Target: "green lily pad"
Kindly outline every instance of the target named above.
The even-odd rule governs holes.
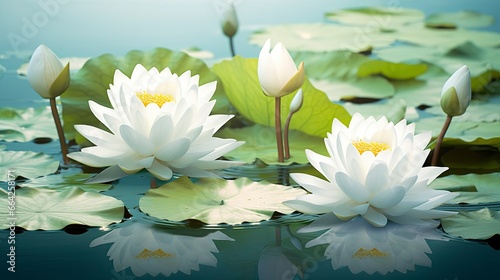
[[[181,74],[188,70],[194,75],[200,75],[200,85],[217,80],[217,76],[214,75],[202,60],[191,57],[183,52],[176,52],[162,48],[158,48],[148,52],[136,51],[130,51],[123,57],[116,57],[110,54],[105,54],[95,58],[90,59],[77,74],[73,75],[68,89],[61,97],[63,108],[64,129],[68,139],[76,139],[78,144],[88,145],[90,143],[75,131],[74,125],[79,124],[85,124],[105,129],[103,125],[93,116],[88,106],[88,101],[92,100],[104,106],[111,107],[107,95],[107,90],[113,82],[113,76],[117,68],[129,77],[133,69],[139,63],[148,69],[155,67],[161,70],[168,66],[173,73]],[[227,101],[224,97],[222,88],[219,83],[214,97],[217,101],[213,112],[228,112]]]
[[[75,173],[75,174],[60,173],[62,174],[54,174],[33,179],[19,184],[22,187],[30,187],[35,188],[39,187],[50,188],[62,188],[70,186],[78,187],[85,191],[92,191],[99,192],[108,190],[113,186],[110,184],[89,184],[85,182],[96,174]]]
[[[287,164],[294,163],[305,164],[309,162],[305,154],[305,149],[310,149],[318,153],[326,155],[327,153],[323,138],[309,135],[295,130],[290,131],[289,137],[290,143],[290,153],[291,157],[284,163],[279,163],[277,157],[276,141],[274,128],[258,125],[254,126],[234,129],[226,128],[218,132],[216,136],[223,138],[229,138],[236,139],[240,141],[245,141],[245,145],[226,154],[225,157],[231,160],[242,161],[248,163],[253,163],[257,158],[268,164]],[[295,120],[295,117],[292,117],[292,124]]]
[[[258,78],[257,71],[257,59],[248,59],[237,56],[231,60],[224,61],[213,66],[213,70],[219,77],[222,81],[227,96],[230,102],[242,116],[258,124],[274,127],[274,112],[275,98],[269,97],[263,94]],[[325,93],[313,87],[307,78],[302,87],[304,98],[302,107],[294,116],[289,129],[301,131],[313,136],[326,137],[327,132],[331,131],[331,125],[334,118],[338,118],[342,123],[346,124],[350,121],[350,116],[346,110],[340,105],[331,103]],[[288,114],[290,104],[294,94],[290,94],[281,98],[281,118],[283,123]]]
[[[425,79],[417,79],[406,81],[393,81],[392,83],[395,88],[395,93],[392,99],[395,100],[402,100],[406,103],[408,108],[413,108],[417,107],[421,105],[434,106],[438,106],[440,109],[440,101],[442,88],[449,76],[439,76],[435,78]]]
[[[471,28],[484,27],[489,26],[493,24],[495,20],[493,16],[480,13],[473,11],[464,10],[464,11],[453,12],[443,13],[435,13],[430,15],[426,18],[425,23],[427,27],[438,28],[455,28],[459,27],[466,28]]]
[[[328,20],[336,21],[344,24],[348,24],[379,27],[380,28],[390,28],[395,25],[402,25],[415,22],[421,22],[425,16],[422,11],[414,9],[408,9],[397,6],[389,5],[385,7],[361,7],[345,9],[335,11],[326,13],[325,16]]]
[[[247,222],[257,222],[270,219],[274,212],[289,214],[295,211],[281,203],[288,199],[292,199],[301,194],[305,194],[304,189],[272,184],[264,181],[254,182],[247,178],[240,178],[233,181],[215,178],[204,178],[195,183],[185,176],[166,184],[156,189],[151,189],[140,199],[139,204],[141,210],[151,216],[172,221],[183,221],[187,219],[195,219],[208,224],[215,224],[224,223],[232,225]]]
[[[374,60],[363,63],[358,69],[358,76],[363,77],[380,74],[381,75],[388,78],[398,80],[405,80],[412,79],[424,73],[427,69],[427,65],[422,63],[418,64],[394,63],[386,61],[378,60]]]
[[[41,176],[44,176],[56,172],[59,166],[59,161],[55,160],[52,156],[46,155],[42,153],[37,153],[29,151],[0,151],[0,181],[5,181],[12,180],[20,176],[31,179]],[[7,173],[11,174],[9,177]]]
[[[59,230],[70,224],[77,224],[91,226],[104,226],[121,221],[124,215],[124,206],[122,202],[112,197],[107,196],[94,192],[85,192],[77,187],[72,187],[56,189],[42,188],[31,188],[28,187],[15,190],[15,213],[11,213],[7,206],[11,200],[9,194],[3,190],[0,191],[0,204],[5,206],[0,209],[0,214],[1,228],[9,228],[9,218],[16,217],[15,225],[23,228],[27,230]]]
[[[391,99],[386,102],[378,101],[380,102],[365,104],[358,104],[347,102],[343,106],[348,110],[351,115],[355,113],[359,113],[366,118],[369,116],[374,116],[377,120],[384,115],[390,122],[396,123],[405,118],[406,110],[406,102],[402,99]]]
[[[14,141],[25,142],[33,140],[33,139],[45,137],[54,139],[58,138],[50,107],[29,108],[24,109],[4,108],[0,108],[0,139],[7,141]]]
[[[429,186],[430,188],[442,190],[455,191],[460,192],[459,196],[451,200],[449,203],[467,203],[471,204],[496,202],[500,201],[500,173],[483,174],[474,174],[472,173],[464,175],[449,175],[435,179]]]
[[[457,120],[462,121],[481,123],[497,122],[500,121],[500,96],[493,96],[486,100],[472,100],[469,106],[464,114],[460,116]],[[430,108],[426,109],[426,112],[434,115],[441,116],[446,116],[440,106]]]
[[[496,48],[491,48],[481,47],[474,43],[468,41],[447,49],[438,48],[430,46],[398,46],[375,51],[377,56],[385,60],[396,62],[414,61],[417,60],[433,64],[441,68],[450,75],[452,74],[463,65],[467,65],[471,73],[471,87],[474,92],[478,92],[484,90],[487,85],[494,79],[500,77],[500,49]]]
[[[487,145],[495,147],[500,147],[500,122],[481,123],[466,121],[461,121],[459,116],[453,119],[453,120],[447,132],[443,141],[443,145],[449,146],[470,145]],[[419,133],[430,130],[434,138],[437,138],[442,128],[445,118],[444,116],[440,116],[436,117],[432,117],[420,119],[416,123],[416,132]]]
[[[394,37],[386,36],[382,36],[380,25],[373,28],[362,29],[357,26],[343,26],[331,24],[317,23],[305,23],[303,24],[291,24],[270,26],[251,34],[250,43],[262,46],[269,37],[274,42],[282,42],[288,50],[295,51],[308,51],[319,52],[341,50],[348,50],[354,52],[363,52],[368,51],[374,48],[388,46],[396,40]]]
[[[496,234],[500,234],[500,211],[494,211],[487,208],[476,211],[471,211],[469,212],[463,211],[454,216],[442,219],[441,221],[444,231],[451,235],[469,239],[475,239],[482,240],[487,239]]]

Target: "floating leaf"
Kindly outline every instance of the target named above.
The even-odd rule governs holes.
[[[379,27],[363,29],[357,26],[343,26],[331,24],[315,23],[308,23],[306,24],[291,24],[270,26],[251,35],[250,43],[262,46],[269,37],[274,42],[282,42],[288,50],[297,51],[310,51],[319,52],[341,50],[348,50],[354,52],[365,52],[377,47],[384,47],[390,45],[395,41],[395,37],[383,36]]]
[[[464,175],[450,175],[436,179],[428,186],[434,189],[453,191],[461,192],[459,196],[451,200],[450,203],[483,203],[496,202],[500,201],[500,188],[498,184],[500,181],[500,173],[480,174],[475,174],[472,173]]]
[[[72,186],[78,187],[85,191],[92,191],[99,192],[108,190],[113,186],[110,184],[90,184],[85,182],[96,174],[90,174],[80,173],[72,174],[62,173],[60,174],[54,174],[33,179],[19,184],[22,187],[32,187],[61,188],[65,187]]]
[[[385,102],[380,101],[375,103],[363,104],[356,104],[348,102],[345,103],[344,106],[349,112],[352,115],[356,113],[360,113],[364,117],[372,116],[378,119],[384,115],[390,122],[397,123],[405,117],[406,109],[406,102],[402,99],[390,99],[389,101]]]
[[[360,25],[388,29],[395,25],[402,25],[417,22],[421,22],[425,16],[422,11],[414,9],[406,9],[399,6],[393,6],[389,5],[385,7],[361,7],[345,9],[329,12],[325,15],[328,20],[331,20],[346,24]]]
[[[427,27],[438,28],[455,28],[459,27],[468,28],[473,28],[489,26],[493,24],[495,20],[493,16],[483,14],[473,11],[464,10],[464,11],[453,12],[443,13],[435,13],[430,15],[426,18],[425,23]]]
[[[15,190],[15,214],[10,212],[6,206],[0,208],[0,214],[1,228],[9,228],[9,218],[15,215],[15,225],[28,230],[59,230],[70,224],[77,224],[91,226],[104,226],[122,221],[124,213],[124,206],[122,202],[112,197],[107,196],[94,192],[85,192],[79,188],[75,187],[62,188],[58,189],[38,188],[30,188],[28,187]],[[0,194],[0,205],[7,205],[10,200],[7,192],[1,189]]]
[[[173,73],[181,74],[186,71],[190,70],[193,75],[198,74],[200,78],[201,85],[218,79],[205,64],[202,60],[191,57],[183,52],[176,52],[162,48],[158,48],[149,52],[133,51],[129,52],[123,57],[116,57],[110,54],[105,54],[95,58],[90,59],[77,74],[72,76],[70,86],[61,98],[63,105],[64,130],[67,135],[68,139],[76,139],[77,143],[89,145],[88,141],[76,132],[74,128],[74,124],[84,124],[105,128],[92,114],[88,106],[88,101],[92,100],[104,106],[111,107],[107,95],[107,90],[113,82],[113,76],[117,68],[129,77],[135,65],[140,63],[148,69],[155,67],[161,70],[168,66]],[[227,102],[225,99],[220,83],[214,96],[217,101],[213,112],[227,112]]]
[[[13,141],[26,142],[38,138],[46,137],[54,139],[58,138],[50,107],[29,108],[24,109],[4,108],[0,108],[0,139],[6,141]]]
[[[318,153],[326,155],[327,153],[323,138],[309,135],[295,130],[290,131],[289,137],[290,143],[290,152],[291,158],[284,163],[279,163],[277,157],[275,132],[274,128],[257,125],[249,127],[233,129],[226,128],[217,133],[217,137],[238,139],[240,141],[245,141],[245,144],[239,148],[225,154],[225,157],[232,160],[241,161],[248,163],[253,163],[257,158],[268,164],[287,164],[294,163],[304,164],[309,162],[305,154],[305,149],[310,149]],[[292,122],[296,119],[293,117]]]
[[[363,97],[380,99],[390,97],[394,94],[394,88],[388,80],[382,77],[372,77],[374,76],[360,77],[358,74],[359,68],[366,63],[373,60],[363,55],[346,51],[337,51],[335,52],[318,53],[308,52],[298,52],[292,53],[295,61],[304,61],[307,74],[314,86],[319,88],[325,92],[331,101],[337,101],[341,99],[350,99],[356,97]],[[375,72],[381,69],[376,68]]]
[[[500,122],[482,123],[464,121],[460,121],[460,117],[454,118],[447,132],[443,141],[443,145],[451,146],[452,145],[488,145],[496,147],[500,147]],[[419,133],[426,131],[432,131],[432,136],[437,137],[441,130],[446,117],[438,117],[434,117],[424,118],[416,122],[416,132]]]
[[[364,77],[379,74],[388,78],[398,80],[403,80],[412,79],[424,73],[427,69],[427,65],[422,63],[418,64],[394,63],[386,61],[378,60],[372,60],[362,64],[358,69],[358,77]]]
[[[496,234],[500,234],[500,211],[495,211],[485,208],[480,210],[467,212],[463,211],[458,214],[457,215],[442,219],[441,223],[444,231],[451,235],[469,239],[478,239],[482,240],[487,239]]]
[[[183,177],[155,189],[151,189],[140,199],[139,206],[142,211],[153,217],[175,221],[182,221],[188,219],[196,219],[208,224],[217,224],[221,223],[238,224],[245,222],[257,222],[270,219],[274,212],[289,214],[295,211],[282,204],[283,201],[294,198],[298,195],[305,194],[305,190],[286,186],[272,184],[264,181],[254,182],[247,178],[240,178],[234,181],[215,178],[204,178],[195,183],[191,182],[188,177]]]
[[[275,98],[265,96],[262,91],[257,74],[257,59],[247,59],[237,56],[231,60],[224,61],[213,66],[213,70],[221,79],[228,98],[231,103],[242,116],[258,124],[274,127],[274,110]],[[304,95],[304,99],[302,107],[294,116],[289,129],[299,130],[313,136],[326,137],[327,132],[331,131],[331,125],[335,117],[345,124],[349,122],[350,116],[346,110],[341,106],[336,104],[332,104],[324,93],[314,88],[307,79],[302,87]],[[282,120],[286,120],[293,94],[290,94],[281,98],[281,103],[282,107],[281,116]]]
[[[442,88],[444,84],[449,76],[439,76],[439,77],[423,80],[418,79],[407,81],[393,81],[392,83],[394,86],[396,92],[392,98],[394,100],[402,100],[406,103],[409,108],[413,108],[417,107],[421,105],[432,106],[440,106],[440,100]]]
[[[493,96],[486,100],[472,100],[469,106],[463,115],[459,117],[458,121],[464,121],[480,123],[485,123],[496,122],[500,121],[500,96]],[[440,106],[436,106],[431,108],[426,109],[426,112],[434,115],[438,115],[445,116],[445,114]]]
[[[488,146],[483,148],[476,146],[472,146],[468,147],[463,147],[452,149],[442,154],[441,159],[444,165],[453,168],[461,169],[480,170],[484,171],[487,170],[500,170],[500,154],[496,148],[492,148]]]
[[[55,160],[52,156],[46,155],[42,153],[37,153],[29,151],[0,151],[0,181],[5,181],[15,179],[6,174],[11,173],[14,177],[22,176],[26,178],[32,179],[40,176],[44,176],[56,172],[59,166],[59,161]]]

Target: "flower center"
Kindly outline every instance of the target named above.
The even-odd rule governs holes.
[[[353,256],[353,258],[361,259],[371,257],[385,257],[390,255],[387,253],[382,252],[375,248],[373,248],[370,250],[366,250],[362,248],[360,248]]]
[[[360,154],[362,154],[367,151],[371,151],[375,156],[377,156],[379,152],[389,149],[389,145],[385,143],[377,142],[366,142],[361,140],[359,141],[353,141],[352,143],[357,150],[358,150]]]
[[[159,249],[155,251],[151,251],[147,249],[144,249],[141,253],[136,256],[137,259],[141,259],[160,258],[168,258],[173,256],[174,255],[165,252],[160,249]]]
[[[169,94],[152,94],[146,91],[143,91],[135,94],[141,100],[145,107],[146,106],[152,103],[158,104],[157,105],[161,108],[165,103],[170,102],[174,102],[175,100],[174,96],[173,96]]]

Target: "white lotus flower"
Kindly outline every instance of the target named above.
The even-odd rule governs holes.
[[[69,87],[70,78],[69,63],[64,66],[60,59],[57,56],[51,49],[44,45],[40,45],[34,52],[30,60],[27,71],[27,75],[28,81],[34,90],[41,96],[47,99],[56,97],[62,94]]]
[[[431,137],[430,132],[414,135],[414,125],[403,120],[395,125],[384,117],[376,120],[372,117],[365,119],[357,112],[353,116],[348,128],[335,118],[332,127],[332,132],[327,135],[325,142],[329,157],[306,150],[306,154],[310,162],[328,181],[306,174],[291,174],[292,179],[310,192],[284,204],[304,213],[318,214],[331,212],[341,219],[348,220],[360,215],[375,226],[385,226],[388,219],[397,223],[410,224],[440,223],[432,220],[456,214],[452,212],[433,210],[437,206],[457,196],[458,194],[427,188],[428,184],[448,168],[441,167],[422,167],[430,150],[425,148]]]
[[[272,97],[280,97],[291,93],[301,87],[305,78],[304,62],[301,62],[297,69],[292,58],[282,43],[280,42],[276,44],[272,51],[270,51],[270,39],[268,39],[261,50],[259,55],[258,64],[258,75],[261,86],[265,94]]]
[[[434,226],[402,225],[390,222],[384,227],[374,227],[360,217],[354,219],[348,222],[343,222],[330,213],[322,216],[311,224],[298,231],[302,233],[329,229],[324,233],[306,244],[306,248],[322,244],[328,244],[324,254],[331,262],[333,269],[348,267],[351,272],[356,274],[364,271],[368,274],[378,273],[384,275],[395,270],[404,273],[415,270],[417,266],[431,267],[432,262],[428,255],[433,253],[426,240],[432,240],[449,241]]]
[[[89,100],[89,105],[95,116],[109,129],[111,133],[88,125],[75,125],[76,130],[96,145],[68,155],[69,157],[86,165],[97,167],[109,166],[94,182],[116,179],[127,174],[135,173],[145,168],[156,177],[162,180],[169,180],[175,172],[192,177],[209,177],[215,175],[211,170],[233,166],[240,163],[218,160],[219,157],[243,144],[232,139],[224,139],[213,137],[214,133],[233,116],[231,115],[209,115],[216,101],[209,101],[215,91],[216,81],[198,86],[199,76],[192,76],[189,70],[180,76],[171,73],[169,67],[160,72],[155,67],[148,71],[142,65],[138,64],[129,78],[117,69],[114,76],[114,84],[110,85],[108,96],[113,108],[107,108]]]
[[[440,103],[443,110],[447,115],[452,116],[458,116],[464,114],[470,103],[471,99],[471,76],[468,67],[464,65],[453,74],[446,82],[443,87],[441,97]]]
[[[107,254],[113,262],[114,269],[118,272],[129,267],[135,275],[139,277],[148,274],[155,277],[160,273],[167,277],[179,271],[190,276],[191,271],[200,271],[200,264],[215,267],[217,266],[217,258],[212,254],[219,252],[213,240],[218,240],[235,241],[220,231],[213,232],[201,237],[186,235],[181,235],[170,233],[165,229],[161,229],[151,224],[146,224],[138,222],[131,222],[130,225],[118,228],[92,241],[89,246],[93,247],[104,244],[111,243],[112,244]]]

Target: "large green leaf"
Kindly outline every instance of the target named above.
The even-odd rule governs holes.
[[[45,107],[20,109],[8,108],[0,108],[0,140],[25,142],[30,141],[36,138],[49,137],[47,138],[57,139],[57,133],[51,111],[50,107]]]
[[[77,224],[91,226],[104,226],[122,221],[124,213],[124,206],[122,202],[112,197],[107,196],[94,192],[85,192],[79,188],[75,187],[62,188],[58,189],[40,188],[31,188],[28,187],[15,190],[15,212],[11,212],[7,207],[11,201],[9,193],[0,189],[0,214],[1,228],[9,228],[9,218],[15,218],[15,225],[28,230],[59,230],[70,224]]]
[[[397,6],[389,5],[385,7],[360,7],[338,10],[326,13],[325,15],[327,19],[346,24],[369,26],[374,26],[380,28],[386,28],[388,29],[395,25],[402,25],[417,22],[421,22],[425,16],[422,11],[414,9],[408,9]]]
[[[155,189],[151,189],[140,199],[139,204],[141,210],[153,217],[175,221],[181,221],[189,219],[196,219],[208,224],[217,224],[221,223],[238,224],[245,222],[257,222],[270,219],[274,212],[288,214],[295,211],[281,203],[284,201],[306,193],[302,189],[268,183],[264,181],[256,182],[244,177],[234,180],[227,180],[215,178],[208,178],[200,179],[197,183],[193,183],[188,177],[182,177]]]
[[[493,24],[495,20],[494,16],[479,13],[474,11],[465,10],[463,11],[452,12],[442,13],[435,13],[430,15],[426,18],[425,23],[427,27],[440,28],[456,28],[458,27],[473,28],[489,26]]]
[[[460,192],[459,196],[450,201],[450,203],[468,203],[472,204],[477,203],[487,203],[500,201],[500,173],[483,174],[474,174],[472,173],[464,175],[451,175],[435,179],[428,187],[435,189],[454,191]]]
[[[214,71],[222,81],[227,96],[230,102],[242,116],[258,124],[269,126],[274,126],[274,116],[275,98],[269,97],[263,94],[258,78],[257,71],[257,59],[248,59],[237,56],[230,60],[224,61],[213,66]],[[350,115],[342,106],[331,103],[325,93],[314,88],[307,79],[302,87],[304,95],[304,99],[302,107],[294,116],[289,129],[298,130],[314,136],[325,137],[327,132],[331,131],[331,125],[335,117],[345,124],[349,123]],[[286,119],[293,94],[281,97],[281,117],[283,121]]]
[[[109,54],[105,54],[95,58],[90,59],[77,74],[72,76],[70,87],[61,97],[63,108],[64,129],[68,139],[76,139],[77,143],[83,143],[88,144],[87,140],[77,133],[73,126],[76,124],[85,124],[105,128],[92,114],[88,106],[88,101],[92,100],[102,105],[111,107],[107,96],[107,90],[113,82],[113,76],[116,69],[122,71],[125,75],[129,76],[136,65],[140,63],[148,69],[155,67],[161,70],[168,66],[173,73],[181,74],[190,69],[192,75],[196,74],[200,76],[200,83],[201,85],[218,79],[205,64],[202,60],[191,57],[183,52],[176,52],[162,48],[158,48],[148,52],[136,51],[138,50],[128,52],[124,57],[119,57]],[[227,112],[227,102],[224,96],[220,83],[214,96],[217,100],[216,106],[213,111],[216,112]]]
[[[427,64],[417,64],[395,63],[386,61],[378,60],[371,60],[361,65],[358,69],[358,77],[364,77],[378,74],[391,79],[398,80],[405,80],[412,79],[426,72],[427,68]]]
[[[482,240],[487,239],[496,234],[500,234],[500,211],[494,211],[488,208],[484,208],[477,211],[471,211],[469,212],[463,211],[454,216],[442,219],[441,223],[443,228],[448,234],[468,239],[478,239]]]
[[[288,50],[297,51],[310,51],[319,52],[339,50],[347,50],[355,52],[363,52],[371,50],[372,48],[388,46],[394,42],[396,38],[389,36],[384,36],[379,25],[374,28],[361,29],[357,26],[344,26],[332,24],[318,23],[304,23],[302,24],[291,24],[270,26],[258,31],[251,35],[250,42],[257,45],[262,46],[269,37],[272,41],[272,43],[281,42],[285,45]]]
[[[0,181],[5,181],[12,180],[20,176],[31,179],[36,177],[43,176],[56,172],[59,166],[59,161],[55,160],[52,156],[46,155],[42,153],[37,153],[29,151],[0,151]]]
[[[54,174],[33,179],[19,184],[22,187],[31,187],[62,188],[70,186],[78,187],[85,191],[94,191],[99,192],[108,190],[113,186],[110,184],[95,184],[87,183],[85,182],[96,174],[75,173],[71,174],[71,173],[66,172],[59,174]]]
[[[290,152],[291,158],[284,163],[279,163],[277,157],[277,151],[275,133],[273,128],[260,125],[253,125],[255,126],[233,129],[227,128],[222,130],[217,133],[217,137],[238,139],[240,141],[246,141],[244,145],[224,155],[228,159],[249,163],[253,163],[257,158],[268,164],[287,164],[294,163],[304,164],[309,162],[305,154],[305,149],[309,149],[321,154],[327,154],[323,138],[309,135],[295,130],[290,131],[289,137],[290,143]],[[295,121],[294,117],[291,122]]]

